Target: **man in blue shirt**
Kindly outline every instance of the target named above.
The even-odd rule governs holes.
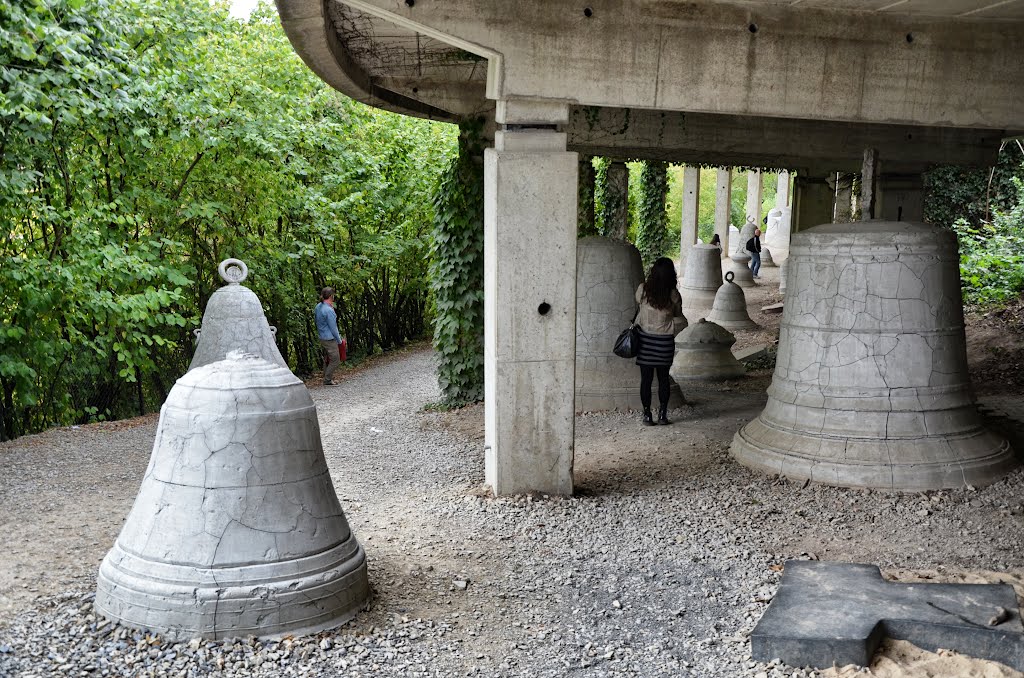
[[[331,378],[340,363],[340,353],[339,346],[342,342],[337,325],[337,315],[334,307],[334,299],[335,291],[330,287],[325,287],[321,292],[321,301],[315,307],[315,321],[320,342],[327,354],[328,363],[324,371],[324,385],[332,386],[337,384]]]

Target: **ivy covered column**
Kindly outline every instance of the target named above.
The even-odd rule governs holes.
[[[531,493],[570,495],[573,490],[577,222],[578,154],[566,151],[566,135],[553,129],[568,122],[568,106],[548,102],[516,100],[498,102],[496,118],[499,124],[493,148],[485,151],[485,479],[496,495]]]
[[[611,238],[622,241],[626,241],[629,225],[629,210],[628,206],[629,184],[629,170],[625,162],[617,161],[612,161],[609,165],[606,172],[606,182],[603,195],[604,199],[603,212],[604,235]]]

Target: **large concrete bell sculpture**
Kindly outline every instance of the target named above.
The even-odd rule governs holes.
[[[269,325],[259,299],[255,293],[241,284],[248,277],[247,265],[238,259],[225,259],[218,267],[221,278],[228,284],[215,291],[208,300],[200,330],[195,330],[198,341],[189,370],[223,359],[229,351],[240,350],[258,356],[283,367],[288,367],[275,343],[276,328]]]
[[[706,244],[694,244],[689,251],[683,277],[678,287],[682,301],[683,313],[691,324],[706,316],[712,309],[716,292],[722,284],[722,267],[721,248]]]
[[[322,449],[315,406],[305,386],[288,369],[248,354],[232,351],[226,359],[191,370],[176,382],[163,406],[151,459],[135,503],[115,544],[100,566],[95,606],[106,618],[171,639],[295,635],[340,625],[368,604],[369,594],[365,557],[340,507]]]
[[[794,235],[784,279],[792,277],[784,309],[776,365],[765,411],[736,434],[730,452],[741,463],[774,474],[836,485],[896,490],[926,490],[992,483],[1017,464],[1007,440],[985,429],[976,408],[968,376],[956,237],[950,230],[917,223],[870,221],[819,226]]]
[[[621,410],[640,409],[639,372],[633,360],[626,360],[615,355],[611,350],[619,333],[629,325],[636,311],[635,292],[644,279],[641,255],[634,245],[618,240],[597,235],[578,240],[577,246],[577,298],[575,407],[577,411]],[[678,384],[672,384],[669,407],[676,408],[686,403]]]
[[[676,380],[717,381],[737,378],[745,375],[745,368],[732,353],[731,347],[736,341],[735,336],[721,326],[702,318],[696,323],[690,325],[675,338],[676,351],[670,371],[671,376]]]
[[[759,326],[750,317],[747,310],[744,291],[733,281],[734,273],[730,271],[725,274],[726,282],[720,287],[715,297],[713,309],[706,319],[732,332],[736,331],[757,329]]]

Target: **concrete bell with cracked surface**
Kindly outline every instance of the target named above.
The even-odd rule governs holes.
[[[722,284],[722,265],[721,248],[707,244],[696,244],[690,247],[683,278],[678,287],[682,300],[683,313],[691,324],[707,316],[713,306],[716,292]]]
[[[634,362],[615,355],[612,350],[619,333],[629,325],[636,311],[635,292],[644,279],[641,255],[632,244],[601,236],[591,236],[579,240],[577,244],[576,364],[575,407],[577,411],[624,410],[641,408],[638,384],[638,371]],[[683,405],[685,401],[678,385],[672,384],[669,405],[673,408]]]
[[[269,325],[258,297],[253,291],[241,284],[248,276],[248,267],[239,259],[226,259],[217,267],[221,278],[228,284],[215,291],[208,300],[200,329],[194,331],[198,340],[189,370],[224,359],[227,352],[238,350],[259,356],[270,362],[287,367],[274,339],[277,329]]]
[[[191,370],[176,383],[163,406],[151,460],[135,502],[115,544],[100,566],[95,603],[98,613],[112,620],[172,639],[296,635],[338,626],[367,606],[370,594],[364,553],[342,511],[324,458],[315,406],[304,384],[285,368],[254,356],[233,352],[226,359]]]
[[[774,261],[771,254],[770,250],[766,247],[762,247],[761,256],[761,268],[770,267],[776,267],[777,265]]]
[[[989,484],[1017,465],[1007,440],[983,427],[969,384],[956,236],[952,231],[919,223],[870,221],[819,226],[794,235],[786,273],[794,278],[784,309],[776,365],[765,411],[736,434],[730,452],[740,463],[766,472],[835,485],[898,490],[925,490]]]
[[[729,331],[737,331],[757,329],[759,326],[750,317],[747,311],[745,295],[740,286],[733,282],[734,272],[730,271],[725,274],[726,282],[722,285],[716,294],[712,311],[707,317],[708,321],[715,323]]]
[[[749,266],[752,257],[744,251],[732,254],[729,258],[731,262],[726,273],[727,275],[730,271],[734,276],[734,283],[742,287],[755,287],[756,284],[753,278],[753,274]]]
[[[702,318],[682,331],[675,339],[675,354],[670,373],[673,378],[679,380],[716,381],[740,377],[745,374],[745,368],[732,353],[731,347],[736,341],[735,336],[720,325]]]

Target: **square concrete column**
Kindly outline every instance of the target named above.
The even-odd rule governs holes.
[[[762,176],[760,170],[747,172],[747,183],[746,214],[747,220],[752,220],[758,228],[762,228],[761,208],[763,193]]]
[[[685,166],[683,170],[682,204],[681,213],[680,268],[679,274],[681,279],[692,244],[697,243],[698,229],[699,197],[700,187],[700,167]]]
[[[776,208],[781,209],[790,205],[789,196],[790,198],[790,175],[786,170],[779,172],[777,179]]]
[[[715,227],[715,233],[719,235],[722,247],[722,258],[726,257],[730,251],[729,238],[729,231],[731,208],[731,169],[721,169],[717,169],[716,182]]]
[[[821,224],[832,223],[834,208],[834,190],[825,177],[811,177],[801,174],[796,177],[794,184],[793,232],[801,231]]]
[[[879,176],[877,183],[877,193],[875,211],[881,219],[889,221],[923,221],[923,205],[924,195],[923,178],[921,174],[883,174]]]
[[[497,496],[536,492],[569,496],[573,490],[577,209],[578,154],[566,152],[566,135],[546,129],[496,132],[494,148],[485,150],[485,479]],[[499,122],[517,122],[509,117],[499,104]]]

